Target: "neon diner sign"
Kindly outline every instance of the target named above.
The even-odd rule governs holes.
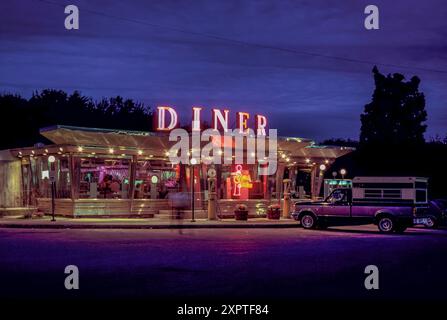
[[[173,108],[168,106],[158,106],[155,115],[155,126],[157,131],[171,131],[179,126],[179,119],[177,111]],[[230,111],[227,109],[221,109],[213,108],[211,113],[212,121],[211,128],[215,130],[221,130],[224,132],[230,131],[229,124],[230,119],[229,116]],[[251,117],[250,113],[246,112],[236,112],[236,127],[240,133],[247,133],[249,129],[249,121]],[[261,135],[266,135],[267,118],[264,115],[256,114],[254,116],[255,123],[254,128],[256,134]],[[192,123],[192,131],[201,131],[201,115],[202,107],[192,107],[192,114],[193,118]]]

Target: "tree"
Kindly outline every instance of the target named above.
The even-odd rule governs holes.
[[[425,110],[425,97],[423,93],[419,92],[420,79],[415,75],[408,82],[404,81],[405,77],[401,74],[397,73],[386,76],[380,73],[376,66],[372,71],[374,76],[375,88],[371,103],[365,105],[364,112],[361,116],[360,146],[371,145],[384,145],[388,146],[399,145],[419,145],[424,143],[424,133],[427,127],[424,123],[427,118],[427,114]]]
[[[0,111],[8,122],[9,126],[1,126],[0,131],[3,136],[9,138],[0,140],[0,149],[30,146],[38,142],[51,143],[38,133],[40,128],[56,125],[69,125],[73,126],[150,131],[152,126],[152,110],[141,103],[135,102],[131,99],[125,99],[119,96],[108,99],[104,98],[98,102],[93,101],[90,97],[83,96],[80,92],[75,91],[70,95],[61,90],[47,89],[34,92],[31,98],[27,100],[18,95],[8,94],[0,94]]]
[[[351,138],[346,139],[342,138],[332,138],[322,141],[320,144],[324,145],[335,146],[352,147],[357,148],[359,143],[358,141],[350,139]]]
[[[0,126],[0,134],[2,138],[0,140],[0,149],[11,148],[19,146],[26,145],[33,133],[32,127],[34,122],[33,115],[28,112],[28,101],[19,96],[19,95],[7,93],[0,95],[0,111],[4,122],[2,126]]]

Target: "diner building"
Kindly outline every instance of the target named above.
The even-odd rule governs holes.
[[[259,174],[261,163],[249,164],[231,164],[207,165],[199,161],[196,165],[170,163],[168,151],[175,142],[170,142],[168,132],[145,132],[62,126],[56,126],[41,129],[40,133],[53,144],[6,150],[0,152],[0,208],[5,212],[22,208],[31,208],[49,215],[51,211],[51,185],[54,181],[55,215],[70,217],[168,217],[172,210],[172,199],[174,194],[194,195],[194,213],[196,218],[206,218],[209,195],[209,170],[211,166],[216,180],[216,213],[219,218],[232,217],[234,205],[242,203],[247,205],[250,216],[264,216],[268,205],[283,202],[286,191],[292,199],[318,198],[322,189],[323,173],[328,170],[336,158],[353,151],[349,148],[316,145],[312,140],[293,137],[277,137],[277,172],[269,176]],[[192,201],[188,201],[182,209],[186,218],[191,215]],[[244,178],[236,180],[235,176]]]

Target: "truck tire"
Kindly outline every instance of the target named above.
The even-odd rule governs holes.
[[[391,233],[395,230],[396,226],[395,222],[393,218],[387,215],[384,215],[380,217],[377,224],[380,232],[385,233]]]
[[[306,229],[315,229],[317,223],[316,218],[312,213],[304,213],[301,217],[300,222],[301,226]]]
[[[435,229],[439,226],[438,225],[437,219],[432,216],[428,216],[430,217],[427,217],[427,224],[425,226],[428,228],[433,229]]]

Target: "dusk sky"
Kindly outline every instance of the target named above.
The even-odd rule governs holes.
[[[286,0],[239,1],[229,0],[148,0],[116,1],[2,0],[0,4],[0,91],[16,93],[29,97],[35,89],[54,88],[69,91],[77,90],[95,99],[120,95],[154,106],[161,104],[174,106],[182,112],[183,123],[191,118],[190,109],[192,105],[203,105],[205,115],[214,107],[229,107],[233,120],[237,111],[259,112],[269,117],[271,128],[278,128],[280,135],[298,136],[320,140],[331,137],[358,138],[360,123],[359,118],[365,104],[370,101],[373,89],[372,68],[375,62],[382,73],[401,72],[409,79],[415,74],[421,78],[421,89],[426,95],[426,105],[429,119],[427,137],[447,134],[447,4],[445,0],[367,0],[316,0],[312,1]],[[76,4],[80,11],[80,29],[68,31],[64,27],[64,5]],[[366,30],[363,25],[365,7],[369,4],[378,5],[380,12],[380,30]]]

